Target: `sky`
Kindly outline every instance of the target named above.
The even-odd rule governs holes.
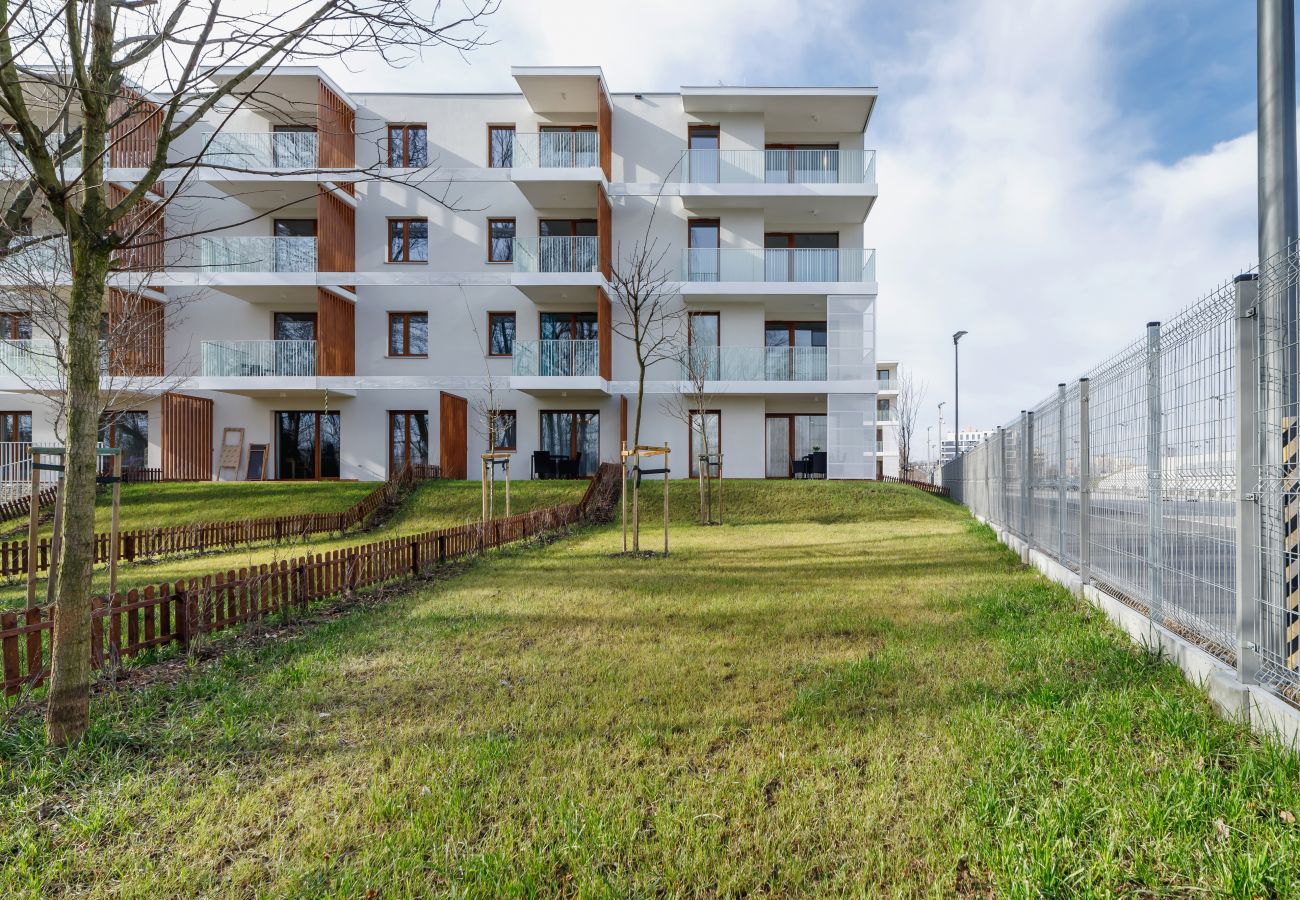
[[[951,333],[961,328],[961,422],[968,426],[996,428],[1144,332],[1145,322],[1166,318],[1253,264],[1256,254],[1254,3],[1238,0],[663,0],[650,4],[625,0],[505,0],[487,24],[488,45],[463,56],[436,49],[397,73],[368,61],[356,71],[333,71],[352,90],[513,90],[510,65],[601,65],[612,91],[671,90],[686,84],[874,85],[881,92],[866,140],[876,151],[880,197],[866,223],[866,246],[878,248],[878,358],[897,360],[927,387],[920,428],[936,422],[938,401],[946,401],[946,429],[951,428],[953,377]]]

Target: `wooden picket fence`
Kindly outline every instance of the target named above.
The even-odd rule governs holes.
[[[903,484],[914,487],[937,496],[949,496],[949,489],[945,487],[918,480],[888,476],[881,476],[879,480],[885,482]]]
[[[185,649],[197,637],[308,606],[312,602],[418,576],[443,563],[580,522],[582,503],[572,503],[503,518],[372,543],[229,572],[93,599],[91,656],[94,667],[113,666],[148,649],[176,643]],[[50,608],[40,607],[0,613],[0,658],[3,668],[3,689],[6,696],[41,685],[47,676],[52,625]]]
[[[30,516],[30,494],[16,499],[0,502],[0,521]],[[56,495],[56,487],[52,485],[38,491],[38,508],[51,504],[54,500]]]
[[[311,535],[345,530],[363,522],[380,507],[395,500],[398,494],[413,486],[416,477],[408,468],[395,478],[386,482],[345,511],[333,513],[315,513],[123,531],[119,536],[116,556],[120,562],[162,555],[231,548],[245,544],[303,538]],[[0,576],[17,576],[27,572],[28,541],[24,538],[0,543]],[[95,563],[103,563],[109,560],[111,535],[100,531],[95,536]],[[48,571],[50,556],[50,538],[41,538],[36,547],[37,571]]]

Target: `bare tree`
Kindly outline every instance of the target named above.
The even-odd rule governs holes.
[[[899,477],[910,477],[913,440],[920,410],[925,398],[927,388],[924,380],[918,381],[910,370],[899,370],[899,385],[895,408],[899,453]]]
[[[667,415],[685,423],[692,439],[700,442],[693,449],[688,464],[698,466],[697,474],[700,506],[700,525],[714,525],[712,472],[709,462],[719,448],[713,446],[709,425],[709,411],[714,397],[708,390],[709,382],[717,380],[719,363],[717,346],[692,346],[689,337],[683,346],[679,341],[678,352],[682,367],[682,388],[664,401],[664,410]]]
[[[483,17],[495,10],[497,0],[469,0],[463,11],[443,20],[441,3],[431,0],[422,12],[404,0],[315,0],[256,8],[229,0],[0,0],[0,115],[8,124],[0,133],[0,147],[19,160],[24,171],[4,210],[3,225],[12,234],[36,211],[47,212],[68,244],[70,270],[65,317],[66,379],[62,418],[66,434],[63,553],[56,577],[51,672],[46,722],[48,739],[59,746],[79,739],[88,727],[96,437],[100,407],[99,330],[110,282],[116,278],[122,251],[137,251],[173,236],[157,234],[169,203],[188,188],[212,140],[184,158],[173,149],[203,121],[225,122],[240,109],[275,104],[266,82],[281,65],[371,52],[390,65],[402,65],[432,46],[470,51],[483,41]],[[109,167],[130,169],[121,185],[107,178]],[[332,169],[342,180],[356,180]]]

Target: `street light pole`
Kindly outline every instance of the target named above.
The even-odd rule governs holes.
[[[946,401],[940,401],[938,404],[938,419],[939,441],[940,446],[939,459],[940,463],[942,463],[942,447],[943,439],[942,435],[943,429],[943,415],[942,411]]]
[[[961,338],[969,333],[964,330],[960,330],[953,334],[954,356],[954,459],[960,456],[960,426],[959,403],[959,362],[958,343]]]

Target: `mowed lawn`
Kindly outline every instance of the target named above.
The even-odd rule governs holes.
[[[459,525],[480,519],[481,494],[478,482],[436,481],[420,482],[389,520],[367,532],[351,531],[341,535],[319,534],[292,540],[243,545],[232,550],[174,557],[156,557],[119,565],[119,587],[122,591],[256,566],[373,541]],[[155,527],[159,524],[192,524],[208,521],[229,521],[278,515],[311,512],[314,503],[321,512],[343,511],[380,486],[373,482],[270,482],[249,484],[180,483],[156,485],[123,486],[123,529]],[[524,481],[511,486],[511,513],[579,500],[587,486],[587,481]],[[25,579],[20,575],[0,580],[0,608],[25,605]],[[104,563],[95,569],[96,590],[108,591],[108,568]],[[497,515],[504,515],[504,496],[497,495]],[[134,489],[147,487],[156,489],[147,495]],[[103,515],[102,499],[97,508],[97,519]],[[39,596],[44,597],[44,580],[42,576]]]
[[[1216,717],[1204,697],[1166,663],[1129,645],[1099,615],[1025,569],[955,505],[894,484],[729,482],[727,526],[691,526],[692,485],[674,484],[673,556],[665,560],[617,557],[618,528],[589,529],[543,548],[516,548],[270,647],[202,665],[176,683],[97,697],[91,741],[64,757],[44,750],[37,718],[23,715],[6,725],[0,750],[0,896],[577,896],[714,895],[1300,896],[1300,764],[1296,756]]]

